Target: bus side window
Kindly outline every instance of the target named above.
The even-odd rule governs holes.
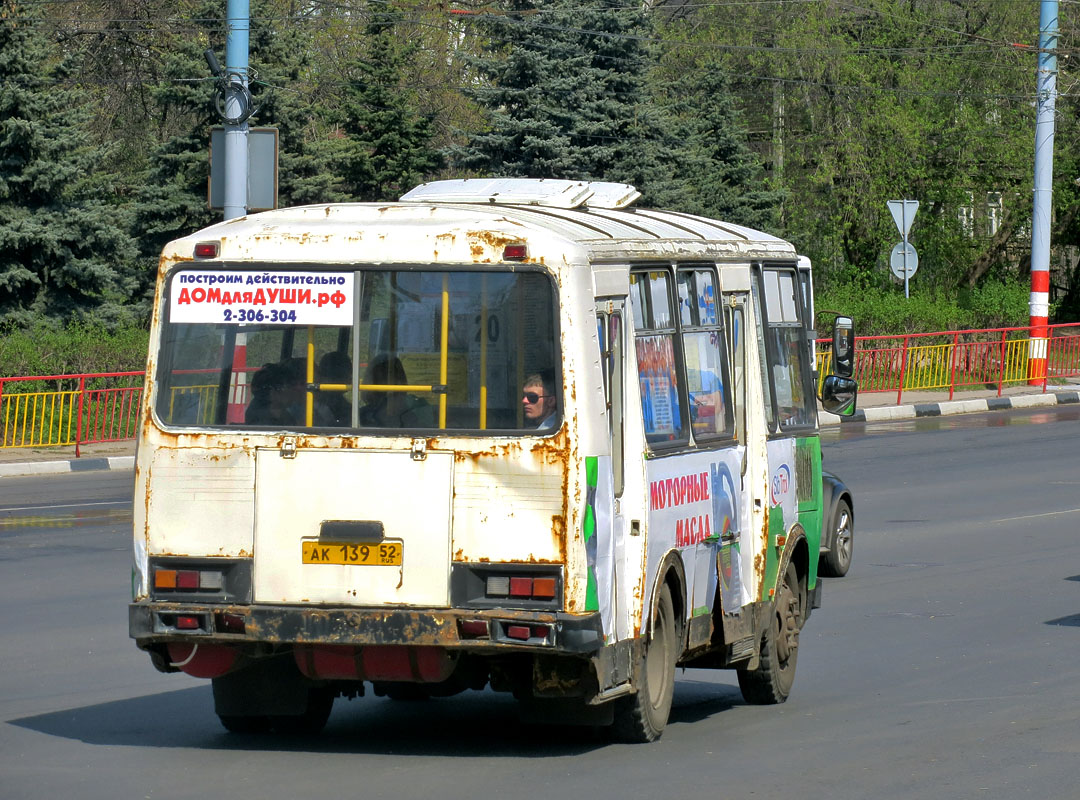
[[[726,346],[719,306],[715,275],[712,268],[681,269],[678,275],[683,354],[686,368],[686,388],[691,426],[696,439],[728,437],[732,434],[731,398],[727,379]]]
[[[801,302],[801,292],[793,269],[758,267],[758,281],[753,282],[755,290],[761,282],[761,292],[755,292],[756,310],[764,312],[759,322],[759,333],[765,345],[763,356],[767,358],[764,384],[771,384],[771,403],[767,403],[767,412],[770,417],[770,430],[793,428],[811,426],[815,423],[816,403],[810,379],[809,353],[806,344],[806,326],[802,315],[806,313]]]
[[[741,443],[746,444],[746,402],[745,335],[745,315],[743,302],[739,302],[725,308],[725,315],[732,376],[732,389],[731,393],[734,413],[736,438]]]
[[[776,417],[773,403],[772,390],[772,382],[770,378],[769,361],[767,353],[763,311],[757,280],[751,282],[752,295],[758,356],[764,405],[765,417],[768,430],[772,432],[776,430]]]
[[[598,337],[601,353],[601,360],[611,443],[612,471],[615,497],[621,496],[623,489],[623,456],[624,416],[623,409],[624,355],[622,313],[622,303],[604,302],[610,311],[598,311]]]
[[[635,346],[642,414],[647,443],[658,446],[685,443],[688,439],[684,422],[683,390],[679,382],[675,343],[675,321],[671,306],[671,275],[665,271],[633,272],[630,277],[631,302],[635,320],[641,322],[635,333]]]

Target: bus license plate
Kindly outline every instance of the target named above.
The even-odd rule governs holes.
[[[304,540],[302,544],[302,563],[307,564],[401,566],[403,558],[403,543],[399,541],[387,541],[376,543],[329,542],[314,540]]]

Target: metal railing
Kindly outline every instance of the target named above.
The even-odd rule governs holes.
[[[138,413],[142,397],[144,373],[139,371],[66,375],[27,376],[0,378],[0,448],[20,448],[74,445],[76,457],[80,455],[81,445],[130,439],[135,437],[138,424]]]
[[[854,371],[861,392],[895,392],[898,405],[907,390],[947,390],[951,400],[957,390],[975,387],[997,389],[999,396],[1006,385],[1023,383],[1041,385],[1043,392],[1052,381],[1080,375],[1080,323],[1049,326],[1046,339],[1032,337],[1029,328],[1003,328],[857,338]],[[143,390],[143,371],[0,378],[0,448],[73,446],[78,457],[81,445],[130,439],[136,435]],[[216,405],[217,385],[207,383],[201,374],[207,370],[193,370],[193,385],[173,387],[171,402],[193,402],[200,410],[198,420]],[[831,340],[818,340],[817,367],[822,380],[831,367]],[[248,383],[234,378],[229,403],[241,412],[248,399]],[[1029,372],[1029,356],[1033,353],[1045,354],[1045,367],[1038,376]]]
[[[1032,336],[1029,327],[1002,328],[856,338],[854,376],[859,384],[859,392],[896,392],[896,403],[901,404],[904,391],[923,390],[947,390],[951,400],[957,390],[977,388],[996,389],[999,396],[1006,385],[1026,384],[1041,387],[1043,392],[1056,380],[1080,375],[1080,323],[1048,326],[1046,338]],[[818,340],[817,368],[821,380],[831,367],[831,340]],[[1046,360],[1037,360],[1033,371],[1031,360],[1033,354]]]

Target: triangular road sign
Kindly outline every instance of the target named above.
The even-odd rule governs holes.
[[[919,201],[915,200],[894,200],[886,202],[897,227],[902,236],[906,239],[914,217],[919,207]]]

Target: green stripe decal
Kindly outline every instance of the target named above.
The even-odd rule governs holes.
[[[585,606],[586,611],[599,611],[596,571],[596,537],[595,500],[597,487],[598,467],[597,457],[585,457],[587,491],[586,504],[583,522],[583,538],[586,546],[587,566],[587,580]]]

